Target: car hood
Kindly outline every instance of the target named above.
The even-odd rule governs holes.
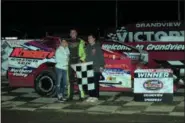
[[[55,50],[43,44],[44,43],[40,40],[38,41],[32,41],[24,43],[22,46],[27,48],[31,50],[40,50],[49,51],[53,51]]]

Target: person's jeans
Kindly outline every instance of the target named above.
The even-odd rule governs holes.
[[[60,98],[65,96],[66,87],[67,79],[67,70],[56,68],[55,67],[56,71],[57,78],[56,82],[57,81],[56,85],[57,83],[56,93],[57,91],[57,96]]]

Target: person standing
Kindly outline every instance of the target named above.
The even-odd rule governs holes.
[[[68,100],[73,100],[74,93],[74,89],[75,75],[74,77],[75,73],[74,71],[71,67],[71,64],[74,64],[86,62],[85,61],[86,56],[85,51],[85,41],[77,37],[78,35],[77,31],[75,29],[71,29],[73,30],[70,30],[70,37],[71,37],[69,41],[70,58],[69,63],[68,74],[69,72],[68,78],[69,76],[68,81]],[[82,100],[85,98],[85,94],[84,91],[80,91],[79,94],[81,100]]]
[[[61,43],[61,44],[57,49],[55,54],[56,64],[55,66],[57,78],[57,85],[56,90],[58,99],[60,102],[64,102],[66,100],[65,95],[66,86],[67,80],[67,73],[69,58],[70,50],[69,52],[68,44],[66,40],[62,40]]]
[[[99,84],[100,78],[102,74],[101,74],[104,68],[104,58],[103,53],[101,49],[101,45],[97,42],[96,43],[96,39],[94,35],[90,34],[88,37],[88,43],[89,43],[86,48],[86,62],[90,62],[93,61],[94,72],[94,76],[95,88],[94,90],[90,90],[89,92],[89,96],[91,96],[85,101],[90,102],[94,102],[98,101],[99,95]]]

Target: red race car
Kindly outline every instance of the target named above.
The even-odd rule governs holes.
[[[56,77],[54,69],[55,63],[55,49],[60,45],[59,37],[47,37],[37,41],[32,41],[24,43],[21,47],[14,48],[9,57],[8,62],[9,67],[8,70],[8,79],[10,87],[30,87],[35,89],[37,93],[43,96],[52,96],[55,92],[55,85]],[[125,44],[121,44],[117,45],[117,42],[112,42],[103,42],[102,47],[103,53],[104,51],[105,63],[106,63],[104,72],[102,74],[103,76],[100,82],[100,91],[132,91],[132,82],[133,78],[134,70],[138,68],[146,68],[148,61],[148,53],[144,51],[139,50],[134,47]],[[114,48],[118,49],[117,51],[109,50]]]

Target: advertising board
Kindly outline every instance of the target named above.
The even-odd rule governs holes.
[[[107,42],[104,43],[105,47],[111,49],[109,50],[117,51],[115,50],[123,51],[127,51],[131,50],[122,46],[121,45],[121,44],[125,44],[136,47],[137,49],[144,50],[148,52],[148,67],[150,68],[154,68],[159,65],[156,62],[156,60],[161,61],[182,61],[184,60],[185,42],[184,36],[185,32],[185,25],[184,23],[179,21],[173,22],[169,22],[165,21],[167,22],[149,22],[151,23],[146,22],[142,22],[134,24],[130,24],[125,26],[123,26],[117,29],[116,32],[111,32],[107,33]],[[117,44],[108,44],[108,42],[112,42],[111,41],[117,42]],[[172,41],[169,40],[171,39]]]
[[[121,27],[116,30],[116,32],[109,32],[107,35],[108,38],[116,41],[120,41],[125,43],[132,42],[145,42],[143,41],[155,42],[160,41],[161,37],[167,36],[184,37],[185,31],[185,25],[183,22],[177,21],[169,22],[165,21],[167,22],[140,22],[135,24],[131,24],[124,26]]]
[[[134,76],[134,97],[135,101],[144,101],[161,102],[172,102],[173,100],[173,74],[172,70],[168,69],[139,69],[135,71]]]

